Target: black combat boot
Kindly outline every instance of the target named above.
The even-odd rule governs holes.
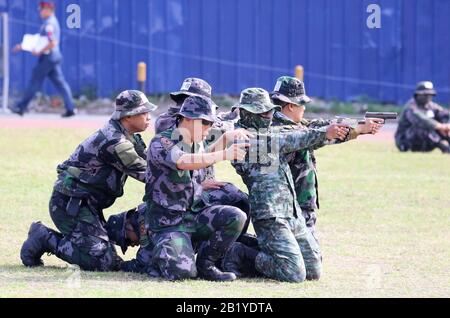
[[[201,251],[197,257],[196,266],[197,264],[198,277],[206,280],[213,281],[234,281],[236,278],[236,274],[228,272],[223,272],[214,265],[221,256],[217,251],[210,248],[206,248]]]
[[[226,271],[234,273],[238,277],[255,277],[259,276],[256,270],[255,265],[255,260],[258,253],[257,249],[250,247],[236,241],[226,253],[223,259],[222,264],[222,269]]]
[[[442,152],[442,153],[447,154],[449,154],[450,152],[450,146],[448,141],[447,140],[443,140],[439,142],[437,146]]]
[[[22,262],[25,266],[32,267],[40,266],[44,265],[41,256],[46,253],[56,254],[58,243],[62,239],[62,235],[54,230],[50,229],[45,226],[40,222],[34,222],[30,227],[27,240],[23,244],[21,250],[20,255]]]
[[[258,241],[256,235],[245,233],[246,234],[241,234],[239,238],[238,237],[237,242],[239,242],[245,245],[246,246],[256,249],[258,249]]]

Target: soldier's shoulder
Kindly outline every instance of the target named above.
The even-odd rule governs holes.
[[[445,111],[446,109],[440,105],[434,102],[431,102],[431,108],[438,111]]]
[[[162,113],[158,116],[157,120],[165,119],[166,118],[173,117],[173,115],[169,114],[169,112],[167,111]]]
[[[100,132],[104,135],[106,139],[111,140],[115,140],[119,141],[123,139],[127,139],[125,135],[125,133],[118,123],[112,120],[111,120],[103,126],[100,130]]]
[[[276,117],[273,117],[272,126],[275,127],[281,126],[285,124],[278,118]]]
[[[301,119],[303,120],[299,123],[303,126],[306,127],[311,128],[329,125],[331,124],[331,120],[326,119],[322,118],[316,118],[312,119]]]
[[[155,135],[151,141],[150,144],[152,148],[157,147],[159,146],[167,150],[174,146],[176,144],[174,140],[172,138],[174,129],[169,129]]]
[[[411,99],[407,101],[404,107],[405,110],[409,109],[413,109],[418,107],[416,101],[415,103],[414,99]]]
[[[111,125],[107,124],[101,129],[97,133],[97,135],[93,141],[93,143],[104,151],[112,152],[116,151],[117,147],[123,147],[127,148],[134,147],[133,143],[127,138],[123,132],[119,130],[115,127]]]

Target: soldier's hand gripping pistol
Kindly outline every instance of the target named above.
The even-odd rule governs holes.
[[[338,116],[332,120],[332,123],[346,125],[351,128],[356,129],[358,125],[363,125],[367,124],[367,120],[374,120],[378,124],[384,125],[387,120],[392,120],[397,119],[399,113],[391,112],[366,112],[364,119],[348,118]]]

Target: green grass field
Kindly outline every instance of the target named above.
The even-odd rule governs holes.
[[[31,129],[17,130],[0,128],[0,143],[2,150],[0,161],[0,205],[1,209],[0,236],[0,297],[7,297],[394,297],[450,297],[450,158],[436,151],[430,154],[401,154],[395,148],[393,142],[371,142],[363,141],[325,148],[317,152],[321,198],[318,232],[324,256],[324,269],[321,281],[296,284],[281,283],[270,280],[242,280],[231,283],[213,283],[199,280],[173,283],[150,279],[145,276],[122,273],[104,273],[78,272],[53,256],[44,256],[45,268],[27,269],[20,264],[19,251],[32,221],[39,220],[53,227],[48,211],[48,202],[55,177],[57,164],[65,160],[81,140],[93,131],[89,129]],[[131,179],[126,186],[125,193],[106,214],[117,213],[137,205],[142,199],[144,186]],[[233,182],[243,189],[243,183],[228,164],[223,164],[217,169],[218,179]],[[129,250],[125,258],[132,258],[136,250]]]

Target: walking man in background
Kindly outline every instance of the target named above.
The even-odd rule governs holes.
[[[75,115],[71,89],[65,79],[61,68],[62,56],[59,46],[60,40],[60,26],[54,14],[55,6],[52,2],[41,2],[39,5],[40,14],[43,24],[40,29],[40,35],[44,37],[48,37],[48,45],[39,51],[33,51],[32,54],[38,57],[38,63],[33,70],[32,76],[23,97],[15,107],[11,108],[11,111],[21,116],[25,113],[29,103],[34,97],[36,93],[40,90],[46,77],[50,79],[63,98],[66,111],[61,117],[70,117]],[[14,47],[13,52],[17,52],[22,50],[22,46],[19,44]]]

